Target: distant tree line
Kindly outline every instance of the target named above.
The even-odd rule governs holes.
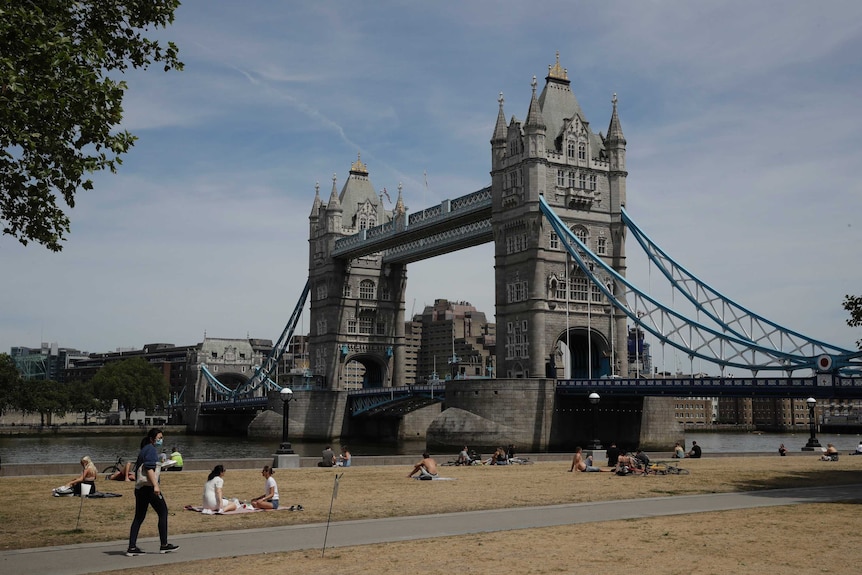
[[[169,397],[168,384],[160,372],[142,358],[132,358],[106,364],[91,379],[61,383],[50,380],[23,379],[12,358],[7,354],[0,354],[0,414],[15,409],[27,414],[39,413],[41,425],[52,425],[53,417],[62,417],[68,413],[82,413],[85,425],[91,416],[109,411],[115,399],[123,409],[127,420],[131,419],[131,413],[137,409],[152,410],[165,405]]]

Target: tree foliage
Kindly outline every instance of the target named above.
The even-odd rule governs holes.
[[[165,47],[143,35],[149,30],[171,24],[180,0],[5,0],[0,3],[0,221],[4,235],[10,235],[26,246],[31,240],[59,252],[71,221],[57,198],[58,194],[69,208],[74,208],[77,189],[91,190],[94,184],[84,175],[107,169],[114,173],[136,138],[127,131],[113,131],[122,119],[122,101],[127,85],[108,76],[132,68],[146,69],[153,62],[163,62],[165,71],[182,68],[177,48],[171,41]]]
[[[69,410],[69,399],[68,386],[52,380],[43,380],[29,379],[20,383],[17,395],[17,405],[24,413],[40,413],[42,425],[52,425],[54,415],[62,417]]]
[[[21,379],[21,376],[11,356],[4,353],[0,353],[0,414],[4,414],[7,410],[16,408],[16,398]]]
[[[108,363],[97,372],[91,380],[95,397],[106,403],[116,399],[125,411],[126,420],[130,420],[132,411],[137,409],[152,410],[158,406],[166,403],[169,396],[168,385],[160,371],[143,359],[144,358],[137,357],[120,361]]]
[[[101,400],[95,397],[94,388],[92,380],[80,381],[82,380],[76,380],[67,383],[69,395],[69,406],[70,410],[80,412],[83,416],[85,425],[89,423],[89,419],[91,414],[108,412],[111,406],[112,400]]]
[[[846,295],[843,304],[844,309],[850,313],[850,318],[846,320],[848,326],[853,327],[858,327],[862,326],[862,296],[856,296]],[[857,346],[862,350],[862,340],[857,340]]]

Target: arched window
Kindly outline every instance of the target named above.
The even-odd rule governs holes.
[[[572,159],[575,158],[575,147],[576,145],[574,141],[569,141],[567,144],[567,157]]]
[[[586,144],[584,143],[579,143],[578,148],[578,159],[581,160],[585,160],[586,158]]]
[[[574,226],[570,229],[576,237],[585,245],[587,245],[588,237],[587,229],[582,226]]]
[[[375,285],[373,281],[366,279],[360,283],[359,291],[359,295],[360,299],[369,300],[375,300]]]

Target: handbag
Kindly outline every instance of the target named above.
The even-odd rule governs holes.
[[[153,483],[150,482],[145,468],[143,468],[143,462],[136,470],[135,490],[145,486],[154,487]],[[156,481],[158,481],[159,475],[159,470],[158,465],[154,472],[156,476]]]

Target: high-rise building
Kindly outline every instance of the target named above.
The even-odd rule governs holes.
[[[492,323],[488,323],[485,314],[479,311],[467,301],[454,302],[444,299],[437,299],[432,306],[426,306],[422,314],[415,315],[413,322],[421,324],[421,344],[418,355],[418,364],[416,370],[417,382],[470,377],[487,377],[493,374],[493,359],[496,343],[496,326]]]

